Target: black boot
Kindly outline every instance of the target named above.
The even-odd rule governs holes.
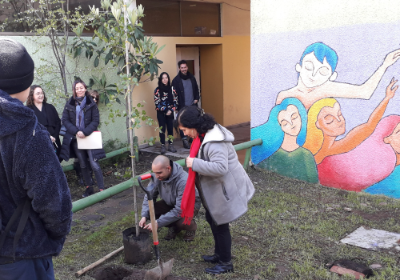
[[[167,151],[165,145],[163,144],[161,145],[160,154],[163,155],[167,152],[165,151]]]
[[[214,263],[218,263],[219,261],[219,256],[216,254],[212,255],[203,255],[202,257],[205,262]]]
[[[94,192],[93,188],[92,186],[88,186],[83,194],[82,197],[84,197],[84,198],[89,196],[93,194]]]
[[[169,143],[168,150],[169,152],[176,153],[177,151],[174,147],[172,143]]]
[[[75,170],[76,174],[77,177],[80,185],[84,186],[84,182],[83,180],[82,173],[79,162],[74,162],[73,165],[73,169]]]
[[[211,268],[206,268],[205,271],[206,273],[213,274],[221,274],[230,272],[234,272],[233,266],[232,262],[219,262],[218,264]]]
[[[182,139],[184,149],[185,148],[186,149],[190,149],[190,146],[187,138],[186,137]]]

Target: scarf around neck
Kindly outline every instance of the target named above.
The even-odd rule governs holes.
[[[182,211],[181,216],[184,220],[183,224],[190,225],[194,215],[195,197],[196,193],[195,188],[195,179],[197,173],[192,170],[192,168],[189,168],[188,173],[188,177],[183,195],[181,203],[181,209]],[[190,157],[195,158],[198,154],[199,150],[201,146],[201,140],[198,135],[193,141],[190,150]],[[205,135],[200,135],[203,137]]]
[[[86,103],[87,99],[85,95],[83,98],[75,98],[76,104],[76,126],[80,131],[84,129],[85,128],[84,117],[84,110],[86,106]]]
[[[190,78],[192,74],[188,71],[186,75],[182,74],[181,70],[180,72],[179,70],[179,75],[181,79],[186,80]]]

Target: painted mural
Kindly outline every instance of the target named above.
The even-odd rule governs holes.
[[[312,42],[303,45],[303,51],[297,53],[298,58],[289,62],[287,58],[281,57],[279,64],[273,65],[278,59],[271,60],[269,68],[283,74],[289,66],[281,66],[283,62],[291,64],[295,71],[289,75],[279,77],[276,81],[267,79],[263,86],[257,78],[257,85],[252,88],[252,120],[251,139],[263,139],[263,144],[252,149],[252,162],[260,167],[289,177],[313,183],[319,183],[325,186],[353,191],[363,191],[373,194],[383,194],[400,199],[400,106],[400,95],[395,75],[400,76],[399,66],[400,50],[393,47],[385,52],[369,54],[361,58],[363,46],[358,50],[352,46],[346,51],[345,44],[339,43],[341,52],[335,51],[335,45],[320,41]],[[358,71],[360,77],[353,81],[347,77],[338,75],[349,73],[353,74]],[[350,62],[340,59],[342,51],[346,57],[351,57]],[[283,81],[294,77],[298,82],[292,87],[293,80]],[[374,61],[365,61],[372,56],[377,63],[373,66]],[[279,54],[278,46],[272,46],[269,51],[276,49]],[[262,88],[266,90],[254,92],[254,88]],[[286,90],[277,86],[287,84]],[[264,98],[264,109],[259,105]],[[368,64],[365,70],[359,67]],[[392,67],[397,69],[397,73],[393,73]],[[273,76],[278,74],[263,74]]]

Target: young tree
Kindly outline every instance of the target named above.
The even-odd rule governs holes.
[[[140,5],[136,7],[136,1],[132,0],[117,0],[111,4],[110,0],[101,0],[101,10],[95,6],[91,7],[90,21],[94,32],[93,40],[97,40],[97,46],[89,45],[87,41],[79,37],[75,39],[74,46],[74,52],[79,53],[83,51],[89,54],[88,58],[92,58],[90,54],[95,54],[94,65],[96,68],[103,59],[105,64],[111,63],[116,70],[116,74],[120,76],[122,82],[115,86],[116,90],[104,90],[105,94],[103,100],[110,102],[120,102],[116,93],[124,90],[126,110],[125,114],[126,120],[127,135],[131,150],[131,158],[132,178],[135,178],[135,163],[134,156],[136,147],[134,146],[133,133],[133,128],[139,128],[142,121],[152,126],[152,120],[147,116],[145,111],[140,109],[143,105],[139,103],[134,107],[132,103],[132,93],[135,87],[141,82],[151,80],[158,74],[159,64],[163,63],[155,56],[163,49],[149,37],[144,36],[143,24],[141,20],[144,16],[144,8]],[[137,196],[137,188],[134,186],[134,200],[136,233],[138,237],[139,234]]]

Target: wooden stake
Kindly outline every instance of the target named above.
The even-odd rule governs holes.
[[[124,246],[123,246],[118,249],[112,252],[101,259],[93,263],[79,271],[75,274],[76,277],[80,277],[80,276],[93,268],[97,266],[105,261],[118,253],[124,249]]]

